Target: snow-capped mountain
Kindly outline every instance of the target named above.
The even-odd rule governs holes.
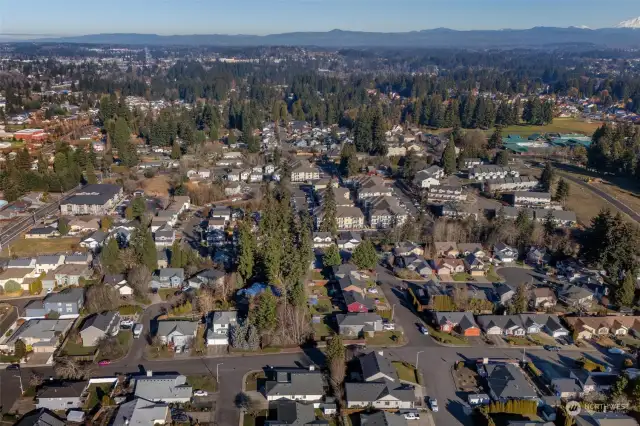
[[[620,22],[616,27],[617,28],[640,28],[640,17],[639,17]]]

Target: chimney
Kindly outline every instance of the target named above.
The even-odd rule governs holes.
[[[309,365],[308,369],[310,370],[308,371],[315,371],[315,366],[313,365]]]
[[[149,377],[151,377],[153,374],[152,370],[147,370],[146,372],[146,376]]]

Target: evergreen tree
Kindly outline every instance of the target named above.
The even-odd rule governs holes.
[[[181,149],[179,143],[176,141],[175,140],[172,146],[171,157],[171,159],[177,160],[181,158]]]
[[[635,295],[635,273],[629,270],[626,274],[623,280],[619,282],[618,286],[614,288],[613,295],[613,299],[618,307],[629,307],[633,306]]]
[[[69,224],[69,220],[65,218],[60,218],[58,222],[58,231],[60,234],[64,236],[68,234],[70,230]]]
[[[244,220],[239,227],[239,243],[238,266],[238,272],[246,283],[253,275],[253,273],[255,262],[255,258],[256,242],[251,229],[251,224]]]
[[[503,148],[502,132],[502,128],[499,124],[495,129],[491,137],[489,138],[488,143],[488,148],[491,149],[499,149]]]
[[[138,219],[143,217],[146,211],[146,205],[145,200],[141,197],[135,197],[131,202],[131,207],[133,218],[134,218]]]
[[[508,166],[510,158],[509,153],[509,152],[505,150],[502,150],[497,153],[495,161],[496,164],[504,167]]]
[[[31,157],[26,147],[23,147],[23,149],[19,151],[17,155],[15,160],[15,164],[17,169],[22,171],[26,171],[30,170],[31,166]]]
[[[550,162],[547,162],[543,171],[541,175],[540,184],[545,191],[550,193],[555,177],[555,171]]]
[[[14,354],[18,359],[22,360],[27,354],[27,347],[25,343],[22,339],[18,339],[15,343],[14,348]]]
[[[171,249],[171,253],[170,266],[173,268],[182,268],[185,266],[183,262],[183,252],[179,241],[177,239],[173,244]]]
[[[344,143],[342,149],[340,159],[340,163],[339,167],[340,171],[343,176],[348,177],[352,176],[358,173],[359,169],[358,162],[356,155],[355,145],[351,143]]]
[[[556,223],[552,213],[549,211],[546,216],[543,225],[544,232],[546,237],[548,238],[552,236],[555,232],[556,228]]]
[[[339,266],[342,262],[341,256],[338,248],[334,243],[328,247],[323,256],[323,267],[328,268],[335,266]]]
[[[122,272],[124,268],[121,261],[120,256],[120,249],[117,240],[114,238],[110,238],[107,243],[102,250],[100,258],[103,268],[108,272],[112,274],[116,274]]]
[[[570,188],[568,183],[562,178],[560,178],[557,185],[555,196],[556,200],[562,203],[566,202],[570,194]]]
[[[86,180],[88,184],[93,184],[97,183],[97,178],[93,164],[91,162],[87,162],[86,167],[85,173],[86,177]]]
[[[277,300],[270,287],[268,287],[258,298],[255,308],[251,310],[249,314],[251,323],[255,326],[260,333],[267,333],[272,331],[276,328],[277,322]]]
[[[451,175],[456,173],[456,155],[455,144],[452,136],[449,142],[445,148],[442,159],[443,167],[445,174]]]
[[[324,193],[322,206],[323,210],[323,218],[320,224],[319,229],[320,232],[330,232],[334,237],[337,233],[338,226],[337,221],[337,209],[335,195],[333,189],[332,181],[331,180]]]
[[[370,240],[365,240],[354,250],[352,258],[353,262],[361,269],[373,269],[377,265],[378,261],[377,253],[373,244]]]

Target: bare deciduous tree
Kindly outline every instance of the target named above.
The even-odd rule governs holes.
[[[89,287],[86,294],[86,300],[85,307],[89,313],[94,313],[109,310],[116,310],[120,305],[119,295],[117,290],[113,286],[102,284],[97,284]]]
[[[199,313],[204,316],[215,309],[217,298],[212,288],[207,287],[203,287],[197,299],[197,308]]]
[[[57,359],[54,368],[56,375],[64,379],[75,380],[84,380],[90,377],[93,372],[93,367],[91,363],[87,362],[80,362],[68,357],[62,357]]]
[[[136,295],[143,295],[147,293],[152,276],[151,272],[146,265],[138,265],[129,270],[127,277],[127,281],[134,291]]]

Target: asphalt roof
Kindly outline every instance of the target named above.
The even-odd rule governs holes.
[[[182,375],[171,374],[163,375],[141,377],[136,379],[135,390],[135,396],[141,398],[151,401],[160,401],[171,398],[190,398],[192,393],[192,387],[186,384],[186,377]]]
[[[487,380],[489,388],[493,391],[497,398],[514,399],[533,397],[537,396],[536,392],[525,378],[522,372],[516,366],[509,364],[490,364],[485,366],[487,373]]]
[[[64,426],[65,422],[54,413],[46,408],[41,408],[27,414],[18,421],[14,426]]]
[[[145,400],[141,398],[136,399],[120,405],[112,424],[114,426],[144,426],[152,424],[157,420],[166,419],[169,411],[168,405],[164,403],[156,403]]]
[[[37,394],[38,399],[51,398],[58,398],[79,397],[88,385],[88,381],[82,381],[78,382],[57,382],[53,384],[45,384],[43,388]]]
[[[118,185],[108,184],[92,184],[86,186],[69,198],[62,202],[65,204],[85,205],[102,205],[121,191],[122,187]]]
[[[390,379],[395,381],[399,379],[396,370],[388,359],[375,350],[358,358],[364,380],[367,381],[377,374],[382,373]]]
[[[62,302],[60,303],[76,302],[80,299],[84,298],[84,288],[69,288],[57,293],[51,293],[44,299],[45,303],[55,303]]]
[[[370,402],[375,401],[387,395],[390,395],[399,400],[404,401],[413,401],[415,397],[415,393],[412,387],[392,382],[388,380],[384,380],[379,382],[371,382],[357,383],[351,382],[345,383],[345,399],[348,401]]]
[[[104,332],[108,331],[109,326],[112,322],[114,318],[119,313],[115,312],[103,312],[92,315],[85,320],[81,330],[82,332],[90,327],[93,327]]]

